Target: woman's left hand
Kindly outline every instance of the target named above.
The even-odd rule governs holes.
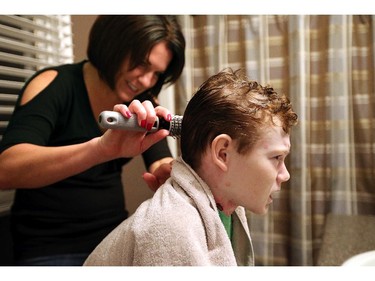
[[[146,172],[143,174],[143,178],[146,183],[151,190],[155,192],[170,176],[171,171],[172,167],[172,158],[165,158],[167,159],[163,159],[163,163],[159,163],[159,164],[156,168],[152,169],[151,168],[151,172]]]

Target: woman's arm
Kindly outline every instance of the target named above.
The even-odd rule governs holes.
[[[102,137],[98,137],[84,143],[58,147],[47,147],[24,143],[12,146],[0,154],[0,189],[31,188],[36,188],[45,186],[84,171],[98,164],[118,158],[125,157],[133,157],[141,153],[155,143],[159,141],[169,134],[165,129],[151,134],[127,132],[116,130],[108,130]]]
[[[0,156],[0,189],[29,188],[33,188],[42,187],[79,173],[93,166],[106,160],[105,156],[99,153],[98,139],[93,139],[87,142],[79,144],[59,147],[44,147],[25,143],[12,146],[3,152]]]
[[[44,147],[25,143],[12,146],[0,154],[0,189],[31,188],[35,188],[42,187],[68,177],[79,173],[95,165],[118,158],[127,157],[133,157],[142,153],[152,145],[169,135],[167,130],[160,130],[154,133],[148,134],[144,132],[136,132],[120,130],[108,130],[101,136],[80,144],[57,147]],[[133,112],[137,114],[139,121],[147,119],[149,123],[155,122],[148,116],[152,115],[154,119],[157,114],[166,118],[170,111],[161,107],[153,108],[138,101],[134,101],[127,107],[124,105],[115,105],[114,110],[118,111],[127,116]]]

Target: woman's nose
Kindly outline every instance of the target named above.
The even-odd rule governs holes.
[[[147,72],[145,73],[139,77],[139,80],[143,87],[148,89],[149,88],[153,87],[155,85],[156,81],[155,77],[153,72]]]

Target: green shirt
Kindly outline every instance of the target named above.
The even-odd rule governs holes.
[[[230,216],[225,215],[224,212],[220,211],[219,210],[219,215],[221,220],[230,239],[232,242],[232,218],[231,214]]]

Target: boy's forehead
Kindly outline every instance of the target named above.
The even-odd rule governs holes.
[[[259,139],[257,143],[262,146],[263,149],[276,149],[285,151],[289,151],[291,146],[290,141],[290,137],[288,133],[286,133],[280,125],[272,125],[264,128],[265,129],[260,130],[260,135]]]

